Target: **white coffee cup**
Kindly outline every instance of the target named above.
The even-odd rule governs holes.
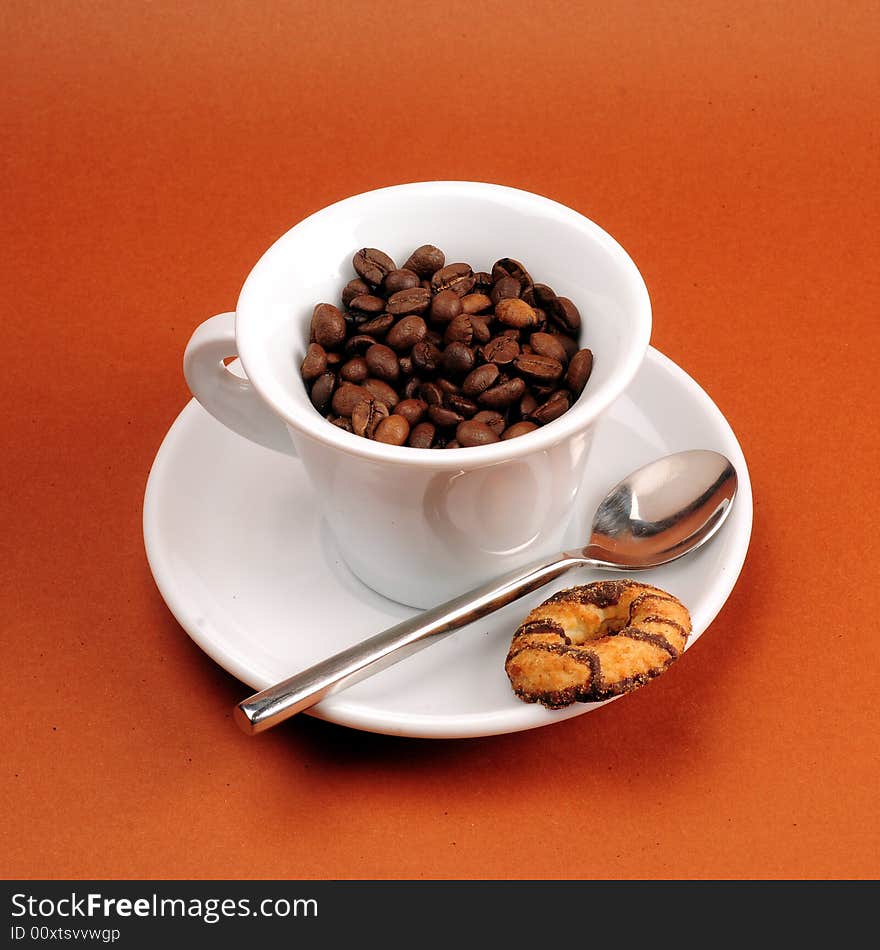
[[[651,330],[651,308],[645,284],[633,261],[613,238],[581,214],[547,198],[503,186],[474,182],[436,181],[398,185],[350,197],[309,216],[278,239],[258,261],[244,283],[234,312],[214,316],[196,328],[185,351],[184,372],[192,393],[209,412],[234,431],[269,448],[297,456],[308,475],[340,553],[354,574],[374,591],[401,603],[425,609],[519,565],[561,549],[584,477],[594,428],[603,413],[630,384],[645,357]],[[402,265],[413,249],[428,242],[443,249],[448,263],[462,261],[482,271],[504,256],[521,261],[534,278],[574,301],[582,315],[581,345],[592,349],[595,364],[583,394],[563,416],[529,434],[490,445],[444,450],[390,446],[348,433],[326,421],[312,406],[298,369],[307,347],[311,314],[317,302],[338,303],[344,284],[353,277],[352,258],[357,249],[376,246]],[[248,379],[228,371],[223,360],[238,355]]]

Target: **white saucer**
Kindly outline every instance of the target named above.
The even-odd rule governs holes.
[[[317,511],[310,485],[297,460],[260,447],[225,429],[193,399],[181,412],[164,439],[149,475],[144,506],[144,536],[148,560],[159,590],[177,620],[196,643],[221,666],[254,689],[263,688],[416,612],[373,593],[349,573]],[[510,638],[521,617],[557,589],[616,575],[605,572],[573,572],[534,594],[320,703],[310,713],[339,724],[385,734],[441,738],[485,736],[542,726],[596,709],[599,704],[577,704],[557,712],[519,701],[512,692],[503,667]],[[634,469],[668,452],[705,447],[725,454],[738,470],[739,491],[726,525],[706,547],[679,561],[637,576],[670,591],[689,607],[694,627],[689,646],[706,630],[731,592],[745,559],[752,526],[752,495],[746,464],[734,432],[713,402],[691,378],[658,351],[651,349],[633,384],[598,427],[590,457],[591,473],[586,499],[592,511],[607,489]],[[571,544],[588,531],[586,524],[571,534]]]

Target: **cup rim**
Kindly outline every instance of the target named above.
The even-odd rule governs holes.
[[[631,257],[617,241],[596,223],[579,212],[550,198],[510,186],[478,181],[431,180],[409,182],[366,191],[339,200],[303,218],[280,236],[261,256],[244,281],[236,305],[235,332],[239,357],[250,382],[270,408],[296,433],[350,455],[373,461],[435,470],[468,469],[499,463],[548,449],[594,423],[631,383],[643,361],[650,342],[652,317],[649,294],[643,278]],[[291,232],[338,212],[341,207],[378,195],[421,194],[451,192],[459,194],[496,196],[549,212],[588,231],[609,253],[628,278],[636,297],[635,326],[624,355],[611,380],[597,391],[583,393],[567,412],[552,422],[520,437],[480,446],[433,450],[384,444],[363,438],[331,424],[318,413],[305,414],[281,399],[261,381],[261,351],[253,311],[249,310],[250,299],[263,271],[274,264],[273,250]]]

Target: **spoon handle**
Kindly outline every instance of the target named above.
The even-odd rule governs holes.
[[[438,606],[421,613],[322,661],[315,665],[255,694],[235,707],[234,716],[241,728],[250,735],[261,732],[312,706],[328,695],[392,665],[469,623],[482,618],[521,597],[538,589],[573,568],[594,562],[578,553],[563,553],[549,561],[541,561],[513,571]]]

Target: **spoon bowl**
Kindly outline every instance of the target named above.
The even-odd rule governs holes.
[[[737,489],[737,474],[730,461],[721,454],[705,450],[691,450],[662,457],[630,474],[610,490],[596,510],[586,546],[516,570],[390,628],[246,699],[234,708],[234,718],[245,732],[253,734],[266,730],[334,693],[399,661],[467,625],[548,584],[575,567],[609,570],[642,570],[666,564],[702,546],[715,535],[729,514]]]
[[[736,471],[726,457],[713,451],[691,450],[664,457],[635,471],[611,489],[597,509],[593,518],[590,541],[583,551],[584,557],[621,567],[641,569],[662,565],[678,558],[702,545],[718,531],[729,513],[738,485]]]

